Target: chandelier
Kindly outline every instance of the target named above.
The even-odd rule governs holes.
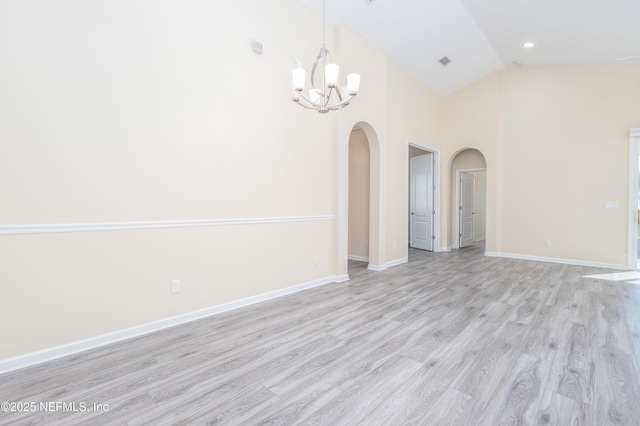
[[[298,63],[292,71],[292,75],[294,94],[292,100],[304,108],[315,110],[321,113],[338,110],[350,104],[353,97],[357,95],[360,83],[360,74],[349,74],[347,77],[347,86],[338,87],[339,66],[333,62],[329,51],[325,45],[325,0],[323,0],[323,13],[322,18],[323,40],[322,45],[315,60],[312,68],[310,77],[311,87],[307,96],[303,93],[305,84],[306,72]],[[316,85],[316,72],[319,68],[321,72],[321,86]]]

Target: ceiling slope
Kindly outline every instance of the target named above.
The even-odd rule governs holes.
[[[640,0],[394,0],[326,0],[327,21],[345,25],[385,52],[390,60],[441,95],[445,96],[497,69],[515,64],[586,64],[640,61]],[[318,14],[322,12],[322,0],[298,0]],[[452,62],[445,67],[438,61],[446,55]],[[527,40],[536,44],[533,48],[522,47]]]

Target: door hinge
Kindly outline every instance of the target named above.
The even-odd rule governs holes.
[[[434,234],[432,237],[432,240],[436,240],[434,239],[436,238]]]

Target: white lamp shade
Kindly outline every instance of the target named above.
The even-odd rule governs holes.
[[[306,72],[303,68],[293,68],[292,73],[293,89],[297,91],[301,91],[304,89]]]
[[[351,96],[356,95],[359,89],[360,83],[360,75],[358,74],[349,74],[347,77],[347,81],[349,93]]]
[[[325,67],[325,82],[328,87],[334,87],[338,84],[339,66],[336,64],[327,64]]]
[[[309,98],[313,104],[319,104],[320,99],[320,95],[318,93],[315,89],[310,89],[309,92]]]

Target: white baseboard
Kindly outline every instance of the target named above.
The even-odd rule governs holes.
[[[375,265],[370,263],[369,265],[368,263],[367,269],[370,270],[377,272],[380,272],[386,270],[387,268],[385,264],[381,265]]]
[[[397,259],[386,263],[382,265],[377,265],[369,264],[367,268],[368,269],[376,272],[380,272],[385,270],[391,267],[397,266],[408,262],[408,257],[402,257],[404,258]]]
[[[24,368],[106,345],[115,343],[168,328],[236,309],[298,292],[304,290],[323,285],[336,282],[343,282],[349,279],[348,275],[327,277],[286,288],[211,307],[125,329],[58,346],[35,352],[11,358],[0,360],[0,374]]]
[[[361,256],[353,255],[348,255],[348,259],[351,260],[363,262],[367,262],[370,260],[368,259],[370,258]]]
[[[336,276],[334,282],[339,283],[346,282],[344,281],[349,281],[350,278],[348,274],[344,274],[342,275]]]
[[[582,266],[622,270],[629,270],[628,265],[595,262],[572,259],[555,258],[508,253],[494,252],[485,252],[485,256],[494,257],[499,257],[534,261],[555,263]]]
[[[400,265],[408,262],[408,257],[402,257],[404,258],[397,259],[386,263],[386,267],[388,268]]]

